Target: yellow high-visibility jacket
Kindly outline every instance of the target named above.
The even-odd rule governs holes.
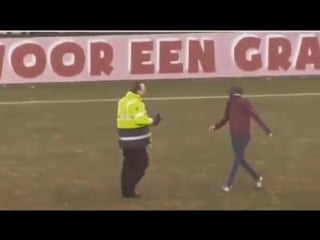
[[[119,140],[119,144],[121,148],[138,148],[147,146],[151,141],[151,135],[149,127],[153,122],[153,119],[148,116],[147,111],[145,105],[141,96],[133,92],[129,91],[125,96],[118,101],[117,118],[117,125]]]

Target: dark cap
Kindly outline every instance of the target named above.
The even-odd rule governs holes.
[[[228,93],[232,95],[237,94],[242,94],[243,93],[243,89],[237,86],[233,86],[227,90],[227,94]]]

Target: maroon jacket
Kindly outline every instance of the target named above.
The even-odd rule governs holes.
[[[215,130],[216,130],[222,127],[230,120],[230,132],[232,136],[241,137],[250,137],[250,118],[252,117],[265,132],[267,134],[271,133],[271,131],[258,115],[254,109],[251,103],[248,99],[241,97],[233,96],[229,98],[226,106],[223,119],[215,125]]]

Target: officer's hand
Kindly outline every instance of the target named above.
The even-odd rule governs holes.
[[[162,119],[161,115],[160,114],[156,114],[156,115],[153,119],[153,124],[154,126],[158,126],[160,123]]]
[[[269,133],[268,134],[268,135],[270,138],[273,137],[273,133],[271,132]]]

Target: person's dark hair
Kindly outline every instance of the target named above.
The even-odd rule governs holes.
[[[234,94],[243,94],[243,89],[241,87],[235,86],[233,86],[227,91],[228,93],[233,95]]]
[[[137,93],[140,89],[141,91],[141,88],[142,82],[134,82],[131,88],[131,91],[135,93]]]

